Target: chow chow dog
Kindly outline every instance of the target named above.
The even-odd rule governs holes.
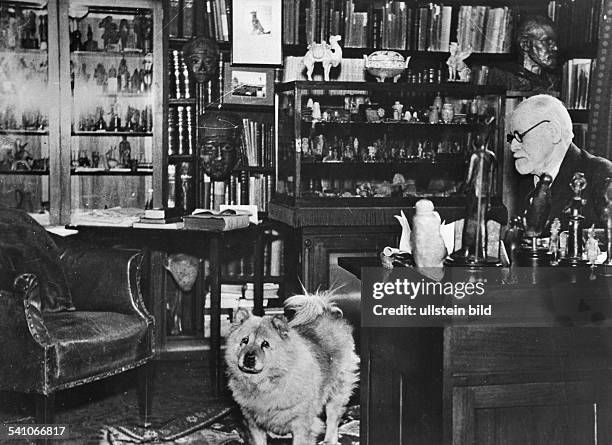
[[[225,357],[228,367],[228,385],[245,418],[254,445],[265,445],[267,441],[266,431],[281,435],[292,434],[294,445],[311,445],[316,443],[317,437],[323,430],[323,422],[318,418],[324,410],[326,419],[324,444],[338,444],[338,424],[358,379],[359,360],[355,352],[351,326],[342,317],[342,311],[329,302],[329,294],[322,293],[311,295],[298,295],[288,298],[284,305],[285,315],[257,317],[243,308],[238,310],[229,333]]]

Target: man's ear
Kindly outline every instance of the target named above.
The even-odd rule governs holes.
[[[561,134],[561,129],[558,123],[554,121],[550,121],[548,126],[550,134],[551,134],[552,141],[555,145],[556,144],[560,143],[562,139]]]

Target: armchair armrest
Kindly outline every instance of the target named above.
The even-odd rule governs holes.
[[[46,355],[45,348],[50,345],[49,334],[44,324],[40,310],[41,304],[38,282],[36,276],[32,274],[22,274],[15,278],[13,291],[0,290],[0,357],[10,358],[0,365],[0,389],[28,391],[41,385],[43,380],[39,374]]]
[[[138,315],[142,318],[150,318],[142,300],[140,285],[140,270],[142,255],[138,252],[115,249],[85,248],[69,248],[59,257],[72,294],[73,302],[77,310],[106,311]]]

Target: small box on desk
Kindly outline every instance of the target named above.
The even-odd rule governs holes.
[[[225,231],[249,227],[249,213],[231,210],[225,210],[221,212],[217,212],[209,210],[195,210],[192,215],[188,215],[183,217],[185,229],[200,230]]]

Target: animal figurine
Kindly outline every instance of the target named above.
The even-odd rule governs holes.
[[[464,51],[459,49],[457,42],[450,42],[450,55],[446,63],[448,65],[449,75],[448,81],[455,81],[468,82],[471,71],[464,61],[468,57],[471,55],[472,51],[471,47]]]
[[[251,16],[252,29],[251,34],[258,35],[266,34],[270,34],[271,30],[265,31],[263,26],[257,16],[257,11],[251,11]]]
[[[329,44],[325,42],[317,43],[313,42],[308,46],[308,50],[302,60],[307,72],[307,79],[311,81],[314,64],[321,61],[324,71],[324,81],[330,81],[329,75],[331,67],[338,67],[342,59],[342,49],[338,43],[341,39],[341,35],[335,35],[329,37]]]

